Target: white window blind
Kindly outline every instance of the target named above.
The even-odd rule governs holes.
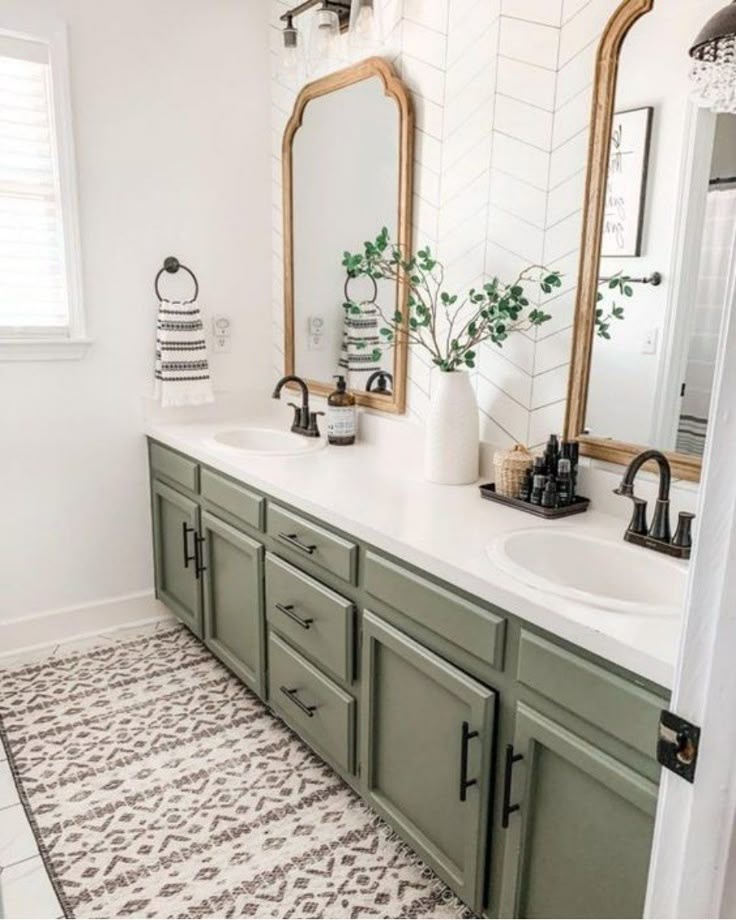
[[[70,312],[64,248],[64,230],[59,179],[58,154],[54,126],[54,115],[48,47],[44,43],[4,37],[0,39],[0,336],[65,336],[70,332]]]

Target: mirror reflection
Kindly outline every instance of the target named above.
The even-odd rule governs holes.
[[[387,227],[393,238],[399,238],[401,178],[401,113],[396,99],[388,94],[380,77],[373,76],[309,99],[292,143],[292,273],[294,374],[334,390],[334,375],[343,374],[351,391],[363,394],[370,391],[379,399],[391,400],[395,386],[395,352],[379,348],[380,317],[374,303],[397,304],[399,290],[388,280],[347,279],[341,254],[361,249],[365,240],[374,238],[377,228]]]
[[[693,105],[688,51],[703,21],[723,4],[718,1],[693,4],[687,0],[669,0],[638,20],[623,42],[618,73],[608,170],[596,317],[585,425],[587,434],[701,457],[708,432],[710,401],[719,336],[736,236],[736,115],[717,115]]]

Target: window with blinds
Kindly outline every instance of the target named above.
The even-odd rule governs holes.
[[[0,337],[66,336],[70,334],[70,308],[64,247],[64,226],[54,112],[52,79],[48,44],[0,36]]]

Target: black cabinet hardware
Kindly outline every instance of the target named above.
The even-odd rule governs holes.
[[[191,527],[184,521],[182,524],[183,550],[184,558],[184,567],[188,568],[190,562],[197,562],[196,547],[196,542],[195,545],[195,552],[190,557],[189,552],[189,533],[195,533],[195,529]]]
[[[301,618],[295,611],[293,605],[284,605],[277,603],[274,607],[305,630],[309,630],[314,621],[312,618]]]
[[[309,545],[301,542],[296,534],[291,534],[279,533],[278,535],[279,539],[307,554],[312,555],[317,549],[317,545]]]
[[[662,711],[660,719],[657,753],[658,762],[666,768],[690,783],[694,782],[701,731],[700,727],[691,723],[674,713],[667,711]]]
[[[509,826],[509,821],[510,815],[519,810],[521,806],[518,804],[510,805],[512,777],[514,764],[524,759],[522,754],[515,754],[513,745],[509,744],[506,748],[506,752],[504,776],[504,788],[502,812],[502,827],[506,830]]]
[[[462,724],[461,743],[461,759],[460,780],[459,797],[461,802],[467,801],[467,789],[472,786],[477,785],[477,779],[467,779],[468,763],[468,747],[469,741],[479,736],[479,732],[475,731],[470,731],[469,723],[465,720]]]
[[[290,689],[285,686],[280,687],[281,692],[287,696],[292,702],[310,718],[312,718],[318,707],[315,705],[310,705],[306,704],[299,699],[297,689]]]
[[[206,538],[197,534],[195,537],[195,554],[196,576],[199,579],[204,572],[208,569],[204,564],[204,546]]]

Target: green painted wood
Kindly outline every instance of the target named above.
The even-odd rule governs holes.
[[[503,668],[506,620],[488,611],[368,550],[365,557],[365,589],[369,594],[452,642],[456,646],[489,662],[499,671]]]
[[[510,829],[496,831],[506,835],[501,903],[502,917],[589,918],[629,918],[642,917],[657,798],[657,786],[553,721],[522,704],[518,706],[514,743],[515,752],[524,756],[514,767],[511,802],[520,803],[521,809],[510,817]]]
[[[182,486],[192,492],[197,493],[199,489],[199,468],[196,462],[156,443],[151,441],[150,448],[150,460],[151,468],[159,475]]]
[[[199,509],[197,503],[155,478],[152,483],[153,509],[153,538],[157,597],[196,635],[201,638],[203,633],[202,610],[202,596],[194,562],[190,561],[187,567],[184,563],[184,543],[183,524],[192,529],[187,536],[187,547],[190,555],[194,555],[194,536],[198,529]]]
[[[213,471],[202,467],[200,475],[200,489],[202,498],[233,516],[244,523],[260,531],[264,529],[266,501],[263,497]]]
[[[656,746],[661,710],[667,706],[666,700],[532,633],[522,630],[520,644],[517,675],[519,681],[594,724],[645,754],[656,759]]]
[[[274,503],[269,503],[267,514],[267,532],[279,545],[280,550],[288,550],[291,556],[321,567],[332,573],[346,582],[353,584],[357,581],[357,570],[358,548],[355,543],[344,539],[329,531]],[[289,536],[294,536],[305,546],[314,547],[313,552],[309,553],[294,546],[293,542],[284,539]]]
[[[353,602],[327,588],[295,567],[268,553],[266,560],[266,603],[267,617],[272,626],[292,644],[333,675],[347,683],[353,679],[354,664],[353,659],[355,616],[355,608]],[[282,608],[293,608],[291,618]],[[305,625],[300,625],[292,616],[297,616]]]
[[[204,640],[207,647],[247,685],[262,697],[264,693],[264,664],[263,579],[264,547],[210,513],[202,512],[203,559],[206,570],[204,574]]]
[[[317,750],[349,773],[354,772],[355,726],[355,700],[284,641],[271,632],[268,641],[269,659],[268,696],[270,705]],[[310,718],[282,688],[296,692],[297,698],[303,705],[315,708]]]
[[[361,731],[361,758],[365,798],[473,909],[480,909],[483,896],[483,867],[485,863],[493,738],[495,693],[367,611],[363,621],[363,645]],[[464,721],[480,735],[468,742],[467,778],[479,781],[468,789],[466,802],[460,799],[462,729]]]

